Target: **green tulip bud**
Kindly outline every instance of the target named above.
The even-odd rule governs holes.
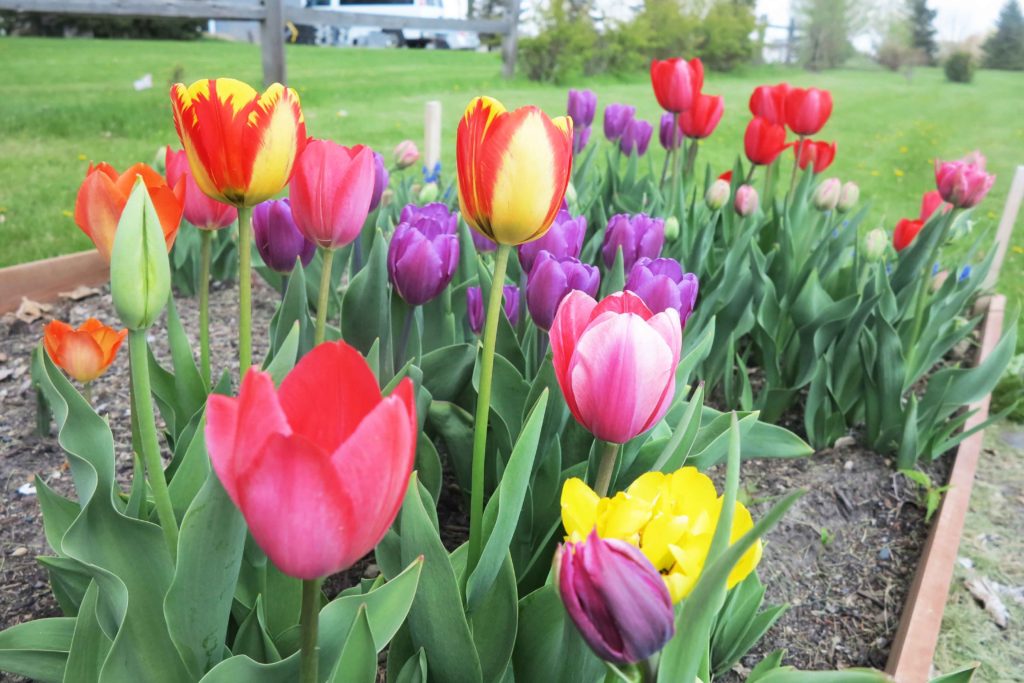
[[[848,181],[842,185],[837,206],[837,210],[841,213],[847,213],[859,202],[859,187],[854,181]]]
[[[436,201],[439,195],[439,189],[436,183],[431,182],[423,185],[418,194],[418,202],[421,204],[426,204]]]
[[[165,236],[156,210],[141,176],[136,181],[119,220],[111,254],[111,292],[114,306],[123,324],[131,330],[141,330],[150,327],[166,305],[171,290],[171,276]]]
[[[722,179],[716,179],[709,188],[705,196],[705,202],[708,208],[712,210],[720,210],[728,201],[730,197],[730,184],[726,181]]]
[[[571,181],[567,185],[565,196],[565,201],[572,211],[575,212],[577,208],[578,199],[578,195],[574,185]]]
[[[881,228],[877,228],[865,234],[863,245],[865,257],[867,260],[872,262],[880,260],[884,255],[889,242],[889,237],[886,231]]]
[[[841,190],[841,183],[838,178],[828,178],[819,184],[814,193],[812,200],[814,207],[818,210],[823,212],[836,210],[839,201]]]
[[[670,241],[675,241],[678,237],[680,233],[680,224],[679,219],[675,216],[668,216],[664,222],[664,232],[666,240]]]

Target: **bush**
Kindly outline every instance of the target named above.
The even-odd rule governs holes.
[[[752,8],[746,4],[719,3],[712,8],[701,25],[699,32],[700,40],[698,52],[704,63],[710,69],[720,71],[729,71],[744,63],[749,62],[753,54],[753,46],[749,37],[754,30],[755,24]]]
[[[956,51],[949,56],[945,62],[944,69],[947,80],[951,82],[962,83],[970,83],[973,79],[975,68],[974,60],[970,53],[965,51]]]
[[[556,0],[545,13],[543,30],[535,37],[521,39],[519,43],[519,56],[526,74],[531,80],[548,81],[558,84],[564,84],[583,75],[590,75],[594,71],[588,68],[593,60],[598,37],[589,15],[583,11],[578,11],[570,0]]]

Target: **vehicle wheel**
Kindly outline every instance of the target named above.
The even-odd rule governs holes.
[[[383,32],[391,38],[394,46],[398,47],[402,47],[406,46],[406,42],[400,30],[387,30]]]

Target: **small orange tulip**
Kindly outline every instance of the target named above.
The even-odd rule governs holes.
[[[157,212],[169,251],[172,246],[178,230],[183,210],[186,188],[184,179],[180,179],[173,189],[169,187],[163,177],[149,166],[143,163],[137,163],[119,175],[113,167],[106,163],[90,166],[85,179],[79,189],[75,207],[75,222],[89,236],[102,256],[109,262],[117,226],[137,177],[141,177],[149,193]]]
[[[76,330],[62,321],[54,320],[47,324],[44,330],[43,344],[52,361],[76,380],[82,383],[91,382],[103,374],[112,363],[120,346],[127,335],[127,330],[116,331],[94,318],[90,318]]]

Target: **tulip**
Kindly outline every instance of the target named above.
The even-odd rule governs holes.
[[[573,133],[573,142],[572,144],[573,154],[579,154],[585,148],[588,143],[591,132],[591,128],[574,128]]]
[[[438,199],[440,192],[438,184],[435,182],[428,182],[423,185],[417,196],[418,203],[423,204],[433,203]],[[476,234],[474,230],[474,235]]]
[[[602,253],[606,267],[611,268],[615,262],[617,250],[622,248],[624,269],[627,273],[640,257],[656,258],[660,253],[665,241],[665,225],[663,220],[642,213],[631,216],[624,214],[613,215],[606,228]]]
[[[306,266],[311,262],[316,250],[316,245],[305,238],[296,226],[293,218],[289,198],[278,200],[269,200],[254,207],[252,220],[256,247],[266,266],[279,273],[287,275],[293,271],[297,259],[301,259],[302,266]]]
[[[646,153],[653,131],[653,127],[648,121],[637,119],[632,119],[627,125],[619,142],[620,149],[623,154],[630,155],[634,153],[638,156],[642,156]]]
[[[825,180],[819,184],[814,193],[812,199],[812,203],[816,209],[823,212],[835,210],[838,205],[842,188],[841,181],[837,178],[832,177]]]
[[[474,230],[471,233],[471,237],[474,245],[478,252],[483,253],[495,251],[498,246],[495,242]]]
[[[138,177],[127,200],[118,223],[111,254],[110,278],[112,302],[123,324],[132,331],[148,329],[165,307],[171,291],[171,276],[169,260],[165,248],[164,236],[156,209],[142,177]]]
[[[848,181],[842,185],[839,200],[837,206],[837,210],[841,213],[847,213],[859,202],[859,187],[854,181]]]
[[[659,140],[662,147],[667,150],[673,150],[678,148],[682,142],[682,134],[675,120],[675,115],[668,113],[664,113],[661,118],[659,129]]]
[[[295,90],[274,83],[262,95],[246,84],[230,78],[199,80],[187,87],[180,83],[172,86],[170,94],[176,131],[186,153],[196,184],[211,198],[240,207],[251,207],[279,193],[289,181],[297,159],[306,144],[305,122]]]
[[[755,117],[747,126],[744,138],[745,154],[754,165],[767,165],[772,163],[786,147],[786,132],[783,126],[771,123],[766,119]]]
[[[407,139],[400,142],[393,150],[393,159],[395,164],[398,169],[404,169],[413,165],[418,161],[420,156],[419,151],[415,142]]]
[[[936,162],[935,175],[937,188],[943,200],[958,208],[971,208],[981,202],[994,184],[995,176],[985,172],[985,159],[978,151],[960,161],[945,162]]]
[[[678,115],[692,107],[694,99],[701,91],[703,84],[703,67],[700,58],[694,58],[688,62],[681,58],[671,58],[666,60],[652,60],[650,70],[652,86],[659,105],[666,111]]]
[[[733,173],[731,169],[721,173],[718,177],[718,179],[723,180],[731,184],[732,178]]]
[[[833,102],[829,91],[815,88],[791,88],[785,96],[785,111],[786,125],[796,134],[800,136],[814,135],[820,131],[827,121],[832,111]]]
[[[734,201],[734,209],[739,216],[743,217],[747,217],[754,214],[758,210],[759,202],[758,194],[755,188],[749,185],[744,184],[737,189]]]
[[[547,251],[541,251],[529,271],[526,293],[528,310],[535,324],[545,331],[550,329],[559,305],[564,298],[573,290],[579,290],[592,297],[596,296],[600,282],[599,270],[594,266],[583,263],[574,257],[559,257]]]
[[[652,259],[644,257],[637,260],[631,269],[624,290],[633,292],[639,296],[647,307],[655,314],[671,309],[679,314],[680,324],[683,330],[694,309],[698,293],[698,279],[694,273],[684,273],[679,262],[671,258],[660,258]]]
[[[568,543],[560,547],[556,555],[558,589],[567,613],[588,645],[600,659],[622,665],[636,663],[658,652],[674,636],[675,628],[672,601],[661,575],[636,547],[617,539],[600,539],[595,531],[584,542]]]
[[[694,139],[703,139],[709,137],[714,131],[721,119],[724,111],[724,97],[708,95],[698,93],[695,97],[693,104],[690,108],[679,115],[679,126],[685,136]]]
[[[189,167],[186,153],[182,151],[174,151],[167,145],[165,152],[165,160],[167,184],[172,187],[176,187],[179,181],[183,179],[185,184],[183,214],[185,219],[194,226],[203,230],[217,230],[231,225],[237,218],[237,209],[233,206],[210,198],[203,193],[197,185]]]
[[[893,237],[893,245],[897,252],[901,251],[911,244],[924,225],[924,221],[903,218],[898,221],[894,230]]]
[[[568,99],[567,112],[569,116],[573,121],[573,126],[580,129],[589,128],[592,124],[596,113],[597,97],[593,91],[589,90],[580,90],[570,89],[568,92]]]
[[[450,213],[444,204],[435,203],[422,207],[409,205],[404,208],[389,245],[387,263],[389,278],[399,296],[412,306],[422,305],[439,295],[451,281],[459,262],[459,245],[457,233],[458,217]]]
[[[484,324],[484,312],[482,296],[480,287],[468,287],[467,292],[467,314],[471,328],[474,334],[480,335]],[[520,295],[519,288],[514,285],[504,285],[502,293],[504,304],[503,308],[506,316],[512,326],[517,325],[519,318],[519,309]]]
[[[680,223],[678,218],[674,215],[665,218],[665,230],[664,228],[665,239],[669,241],[674,241],[678,238],[680,231]]]
[[[802,170],[806,169],[808,165],[812,166],[814,173],[820,173],[829,167],[833,162],[836,152],[836,142],[828,143],[821,141],[813,141],[806,138],[797,142],[793,148],[797,165]]]
[[[172,190],[160,175],[146,164],[137,163],[119,175],[113,167],[103,162],[95,166],[90,165],[86,177],[78,191],[75,207],[75,223],[93,242],[101,256],[109,263],[118,223],[137,178],[141,179],[149,194],[161,226],[167,250],[171,249],[180,224],[186,192],[186,182],[180,177]]]
[[[509,112],[493,98],[477,97],[469,105],[458,126],[456,148],[460,209],[470,226],[498,244],[517,245],[541,237],[548,229],[560,208],[572,170],[572,121],[567,116],[551,119],[536,107],[528,106]]]
[[[371,149],[360,146],[347,148],[331,141],[314,139],[309,142],[298,160],[290,187],[291,207],[296,226],[307,239],[322,247],[333,249],[352,242],[358,236],[367,217],[375,188],[375,158]]]
[[[655,314],[633,292],[617,292],[598,302],[583,292],[571,291],[559,306],[551,328],[550,337],[555,375],[569,408],[576,420],[599,439],[620,445],[652,428],[665,414],[674,395],[676,367],[679,361],[682,333],[678,312],[672,309]]]
[[[720,210],[729,201],[731,190],[730,184],[727,180],[721,179],[716,179],[710,186],[705,195],[705,202],[708,208],[714,211]]]
[[[587,220],[585,216],[573,217],[567,210],[562,209],[558,213],[548,232],[540,239],[518,246],[518,252],[520,264],[523,272],[527,274],[531,272],[536,259],[542,251],[550,252],[555,258],[579,258],[587,228]]]
[[[787,83],[781,83],[774,86],[761,85],[754,89],[749,101],[749,109],[754,116],[762,118],[775,125],[786,125],[785,105],[787,96],[791,88]]]
[[[952,209],[951,205],[944,203],[941,195],[938,190],[931,190],[924,193],[922,197],[919,219],[923,222],[927,222],[941,207],[943,213],[947,213]]]
[[[94,318],[90,318],[76,329],[68,324],[58,320],[53,320],[44,327],[43,345],[51,360],[79,383],[87,384],[101,376],[112,364],[121,345],[128,333],[126,329],[116,331]]]
[[[374,183],[369,206],[369,211],[374,211],[379,207],[383,193],[387,188],[390,178],[389,173],[385,165],[383,156],[377,152],[373,152],[374,166]]]
[[[414,392],[410,378],[403,379],[389,397],[383,398],[372,371],[358,351],[343,342],[320,344],[304,356],[276,390],[270,374],[253,368],[246,374],[236,398],[214,394],[208,399],[205,437],[212,466],[229,497],[240,510],[255,541],[282,573],[305,580],[316,579],[351,567],[381,540],[400,508],[414,461],[417,427]]]
[[[604,122],[603,124],[605,137],[610,141],[614,142],[619,140],[622,136],[626,128],[635,115],[636,110],[633,106],[615,103],[607,106],[604,112]]]
[[[884,229],[880,228],[876,228],[868,232],[864,238],[864,247],[865,257],[867,261],[872,262],[878,261],[884,256],[888,241],[888,235]]]

